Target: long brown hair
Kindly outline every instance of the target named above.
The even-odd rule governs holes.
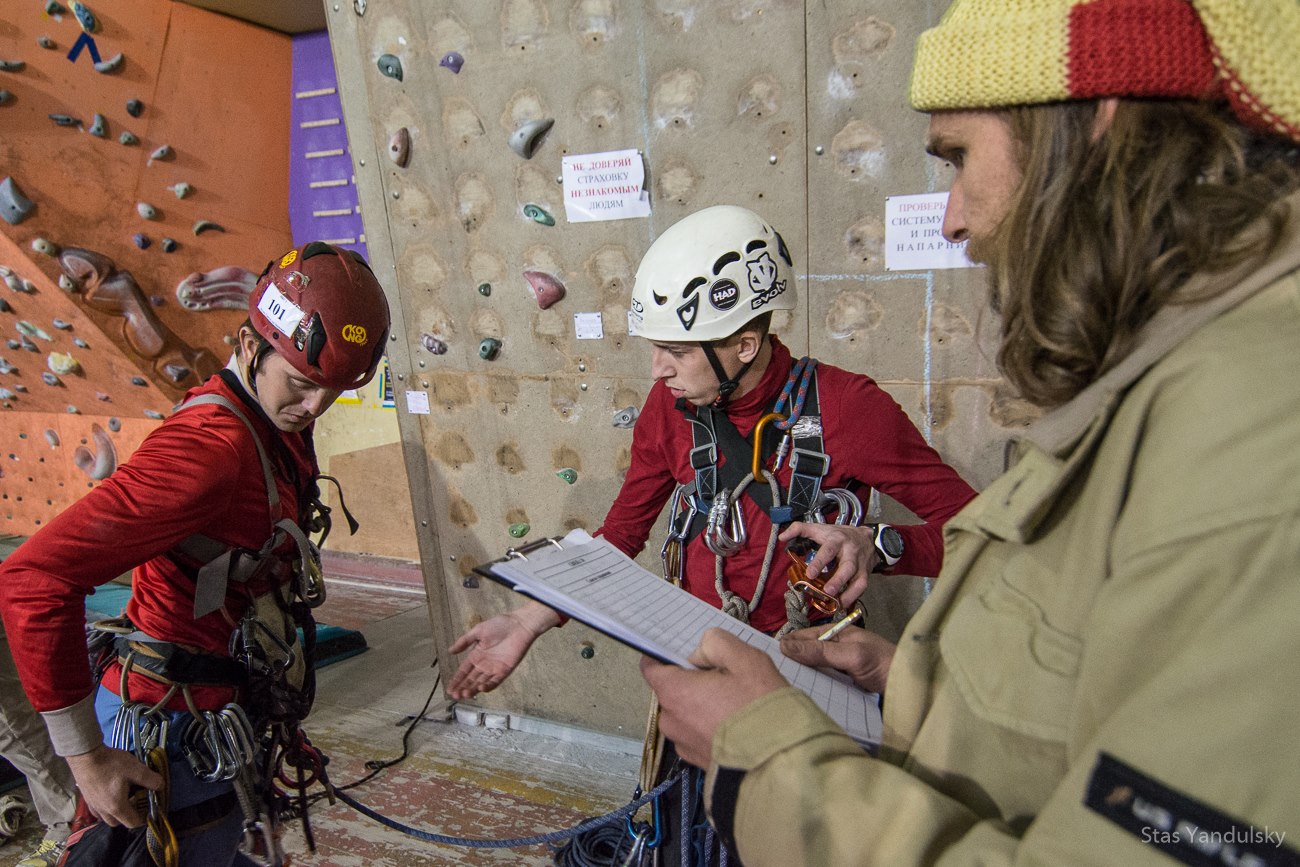
[[[1104,134],[1095,134],[1099,102],[1077,102],[1008,108],[1010,128],[1019,147],[1023,176],[1010,210],[995,235],[981,245],[991,273],[991,304],[1002,315],[999,366],[1026,399],[1046,408],[1066,402],[1129,353],[1139,330],[1165,305],[1195,301],[1179,291],[1193,273],[1219,271],[1268,254],[1278,244],[1289,216],[1281,197],[1299,185],[1297,146],[1284,140],[1252,134],[1212,105],[1192,101],[1122,100]],[[1263,216],[1268,230],[1243,236],[1244,230]]]

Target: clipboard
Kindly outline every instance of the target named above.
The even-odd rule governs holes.
[[[694,669],[688,658],[707,628],[721,628],[768,654],[787,681],[808,695],[853,738],[868,749],[879,745],[882,729],[878,696],[861,690],[842,674],[814,669],[783,656],[777,640],[737,620],[641,567],[603,538],[594,539],[583,530],[575,530],[562,538],[543,538],[520,547],[507,549],[506,556],[474,568],[474,572],[558,611],[660,662]]]

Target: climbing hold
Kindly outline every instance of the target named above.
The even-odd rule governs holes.
[[[61,385],[61,381],[57,375],[49,371],[43,371],[41,377],[44,383],[50,386],[57,386]]]
[[[138,117],[143,113],[144,106],[141,100],[132,98],[126,102],[126,110],[131,117]]]
[[[540,309],[546,310],[562,299],[566,293],[565,285],[557,278],[545,272],[528,270],[523,272],[523,276],[528,283]]]
[[[547,118],[527,122],[516,130],[511,136],[508,143],[510,148],[517,154],[525,159],[530,159],[548,131],[553,127],[554,120]]]
[[[66,127],[78,126],[82,125],[82,121],[78,118],[64,114],[49,114],[48,116],[56,125]]]
[[[223,266],[207,272],[195,272],[181,280],[176,289],[176,297],[185,309],[193,311],[202,311],[218,309],[247,310],[248,299],[257,282],[257,274],[238,266]]]
[[[81,445],[73,452],[73,463],[93,480],[102,480],[112,473],[116,467],[116,452],[112,440],[98,424],[92,424],[91,431],[95,446],[94,452]]]
[[[149,161],[162,160],[167,159],[173,155],[173,151],[169,145],[164,144],[152,151],[149,157]]]
[[[139,216],[147,220],[155,220],[158,216],[157,209],[149,203],[139,202],[136,207]]]
[[[60,318],[55,318],[52,323],[56,329],[61,330],[70,331],[73,327],[71,323]]]
[[[84,32],[88,33],[92,33],[96,31],[98,27],[98,23],[93,14],[87,6],[79,0],[72,0],[71,5],[71,10],[78,22]]]
[[[589,642],[581,642],[580,655],[583,659],[592,659],[595,655],[595,647]]]
[[[143,414],[148,418],[156,420],[162,420],[165,418],[163,414],[153,409],[143,409]]]
[[[491,284],[487,282],[483,282],[476,288],[479,294],[484,297],[490,297],[492,289]]]
[[[106,393],[101,391],[96,391],[96,399],[100,401],[107,402],[111,402],[111,396]]]
[[[135,233],[132,237],[134,244],[141,250],[147,249],[152,243],[150,238],[146,235],[142,233]]]
[[[121,430],[121,420],[117,417],[110,417],[108,420],[108,427],[110,431],[117,432]]]
[[[11,178],[7,176],[0,183],[0,214],[10,225],[17,225],[25,219],[34,207],[34,203],[25,197]]]
[[[31,242],[31,248],[36,252],[49,256],[57,256],[60,250],[57,245],[44,238],[38,237]]]
[[[17,399],[15,393],[5,388],[0,388],[0,400],[8,401]]]
[[[4,359],[0,357],[0,374],[5,374],[18,373],[17,368],[12,365]]]
[[[27,337],[37,337],[48,342],[53,339],[46,331],[25,320],[20,320],[15,323],[15,326],[20,333]]]
[[[464,62],[463,56],[459,52],[452,51],[447,53],[439,60],[439,66],[448,69],[455,74],[459,74]]]
[[[66,410],[67,414],[79,414],[79,409],[74,405],[67,405]]]
[[[25,384],[21,383],[14,383],[14,391],[21,393],[26,393],[28,390]]]
[[[215,231],[224,233],[226,231],[223,226],[212,221],[204,219],[200,219],[193,224],[192,231],[195,236],[199,236],[205,231]]]
[[[22,71],[25,67],[25,62],[21,60],[0,60],[0,71]]]
[[[165,305],[166,301],[162,296],[155,294],[151,294],[148,299],[150,304],[155,307],[160,307]]]
[[[628,429],[633,428],[639,415],[639,409],[634,406],[629,406],[614,414],[612,421],[612,425],[617,428]]]
[[[577,472],[574,468],[566,467],[556,471],[556,476],[565,482],[570,485],[576,483],[578,476]]]
[[[403,126],[390,136],[388,147],[389,156],[392,162],[400,167],[405,168],[409,161],[410,151],[410,137],[409,130]]]
[[[3,277],[5,283],[11,291],[18,292],[24,292],[22,278],[7,269]]]
[[[92,124],[87,131],[92,135],[103,138],[107,135],[106,119],[101,113],[95,113]]]
[[[17,350],[23,347],[22,346],[21,342],[16,339],[6,339],[6,347],[12,350]]]
[[[367,8],[367,0],[354,0],[354,10],[356,15],[360,16],[364,16]]]
[[[38,346],[25,336],[20,338],[19,345],[24,350],[35,353],[39,352]]]
[[[161,241],[161,247],[164,253],[172,253],[179,247],[178,242],[169,237],[164,237]]]
[[[132,385],[139,386],[146,386],[147,382],[144,378],[139,376],[134,376],[136,377],[132,377],[130,381]]]
[[[167,188],[173,192],[178,199],[184,199],[193,191],[193,187],[188,182],[179,182]]]
[[[403,80],[403,72],[401,63],[399,58],[391,54],[382,54],[378,60],[378,67],[384,75],[399,81]]]
[[[430,333],[423,333],[420,338],[423,348],[430,353],[434,355],[444,355],[448,350],[448,344],[440,338]]]
[[[523,538],[530,530],[530,525],[527,523],[521,522],[519,523],[511,524],[508,529],[509,535],[515,538]]]
[[[89,345],[83,338],[79,337],[73,337],[73,344],[79,348],[88,349]]]
[[[74,374],[82,368],[79,363],[75,358],[68,354],[57,352],[51,352],[47,358],[47,365],[52,373],[60,376],[64,376]]]
[[[123,66],[124,59],[124,55],[120,52],[110,58],[93,64],[94,68],[97,72],[106,74],[114,72]]]
[[[533,203],[524,204],[523,211],[524,216],[540,224],[547,226],[555,226],[555,220],[553,216],[543,208]]]
[[[12,307],[2,298],[0,298],[0,313],[7,313],[12,312]]]
[[[500,339],[489,337],[482,340],[479,347],[479,355],[481,359],[488,360],[494,360],[498,355],[502,345]]]
[[[60,275],[59,280],[59,286],[67,292],[72,293],[77,292],[77,285],[66,275]]]
[[[130,131],[123,131],[119,136],[119,143],[125,146],[133,146],[139,143],[138,137]]]
[[[12,93],[6,90],[0,90],[0,105],[3,105],[9,102],[12,98]]]
[[[47,0],[44,9],[45,13],[50,16],[56,16],[64,14],[67,10],[56,0]]]
[[[57,47],[55,42],[47,35],[41,35],[36,39],[38,46],[47,49],[54,49]]]
[[[190,376],[191,372],[189,368],[179,364],[168,363],[163,366],[163,372],[172,382],[178,384],[182,382]]]
[[[44,432],[44,436],[48,444],[53,448],[59,447],[60,441],[57,432],[52,429],[47,428]]]

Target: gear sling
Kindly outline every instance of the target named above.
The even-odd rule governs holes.
[[[236,800],[243,814],[245,845],[276,866],[285,863],[276,828],[278,817],[290,804],[289,790],[296,790],[308,847],[315,850],[307,812],[306,788],[319,780],[333,799],[322,757],[298,728],[314,700],[315,621],[310,611],[326,598],[317,545],[308,540],[307,532],[329,533],[329,509],[320,503],[315,488],[316,477],[302,513],[302,526],[287,518],[274,523],[267,541],[257,551],[229,546],[202,534],[192,535],[169,552],[196,563],[194,615],[196,619],[223,607],[229,582],[244,584],[265,578],[279,560],[273,553],[288,539],[294,539],[299,555],[289,582],[272,581],[270,591],[254,598],[232,633],[229,658],[198,652],[146,635],[123,618],[95,623],[91,641],[92,659],[100,676],[115,656],[121,664],[121,705],[113,725],[111,747],[133,751],[143,763],[166,776],[169,726],[179,724],[165,708],[178,693],[184,696],[190,713],[179,736],[180,750],[197,778],[206,783],[232,782],[233,791],[169,815],[166,788],[148,798],[148,819],[141,835],[94,824],[69,838],[68,865],[119,863],[115,858],[140,858],[139,864],[177,865],[179,835],[197,831],[229,814]],[[257,431],[243,411],[223,395],[201,394],[177,409],[214,403],[234,414],[248,429],[258,452],[272,518],[280,502],[271,463]],[[247,710],[233,702],[214,712],[197,710],[189,691],[192,684],[222,684],[240,687]],[[163,699],[152,705],[130,700],[127,681],[132,670],[168,686]],[[343,506],[351,530],[357,524]]]

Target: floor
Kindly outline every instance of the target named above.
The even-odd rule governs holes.
[[[426,719],[412,729],[409,758],[347,794],[399,822],[433,833],[487,840],[526,837],[571,828],[585,819],[626,805],[636,785],[640,743],[540,725],[544,735],[526,720],[511,721],[532,731],[462,724],[436,695]],[[400,756],[403,732],[433,691],[438,670],[428,664],[432,656],[429,619],[417,569],[331,567],[327,561],[328,599],[317,615],[320,622],[362,631],[370,650],[319,670],[316,707],[303,729],[328,757],[331,782],[341,787],[366,775],[366,761]],[[294,864],[333,867],[515,864],[550,865],[550,850],[544,845],[510,849],[456,847],[430,843],[393,831],[340,803],[330,806],[321,801],[311,812],[317,852],[310,855],[299,826],[289,826],[283,842]],[[0,847],[0,864],[13,865],[39,841],[41,828],[30,816],[22,834]]]

